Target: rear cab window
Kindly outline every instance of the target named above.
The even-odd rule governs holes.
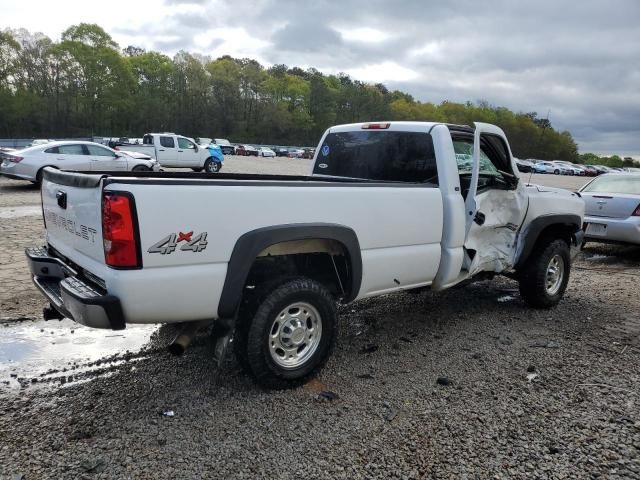
[[[169,148],[174,148],[175,146],[174,138],[172,137],[164,136],[160,136],[160,144],[162,147]]]
[[[437,184],[438,178],[435,154],[432,138],[429,133],[386,130],[365,130],[357,131],[328,133],[316,157],[313,174],[318,175],[331,176],[378,181]]]

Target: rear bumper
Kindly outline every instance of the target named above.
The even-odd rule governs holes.
[[[33,276],[33,282],[59,313],[83,325],[91,327],[117,330],[124,329],[126,325],[121,303],[118,298],[103,291],[100,287],[92,285],[89,281],[83,280],[74,269],[58,258],[53,256],[44,248],[30,247],[25,250],[29,267]]]
[[[584,220],[585,240],[590,241],[610,242],[634,244],[640,244],[640,217],[630,217],[621,219],[606,217],[585,216]],[[596,224],[605,225],[604,231],[598,233],[588,227],[591,223]]]
[[[8,169],[0,167],[0,176],[4,176],[10,179],[19,180],[26,180],[32,182],[36,180],[30,176],[22,174],[12,172]]]

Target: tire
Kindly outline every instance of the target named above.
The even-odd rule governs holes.
[[[133,167],[132,171],[135,172],[147,172],[151,171],[149,168],[143,165],[138,165],[134,167]]]
[[[563,240],[557,239],[551,239],[540,243],[534,250],[524,267],[519,273],[519,287],[522,298],[531,306],[537,308],[550,308],[556,305],[561,299],[566,289],[569,278],[571,265],[569,245]]]
[[[241,307],[236,327],[237,333],[234,339],[236,355],[239,361],[251,374],[259,385],[269,389],[280,389],[298,386],[315,373],[324,365],[335,347],[338,323],[335,302],[328,290],[316,281],[302,277],[287,280],[272,288],[264,289],[262,295],[258,293]]]
[[[557,169],[553,172],[555,175],[559,175],[560,173],[561,172]]]
[[[215,161],[211,158],[210,158],[208,159],[207,159],[204,165],[204,171],[207,173],[215,173],[219,172],[220,168],[220,163]]]
[[[36,176],[34,183],[33,181],[34,185],[35,185],[39,187],[41,186],[44,170],[42,167],[37,173]]]
[[[41,167],[36,174],[35,180],[32,183],[38,187],[40,187],[42,182],[44,172],[44,168],[48,167],[50,165],[46,165],[48,166]],[[53,167],[51,168],[58,169],[57,167],[50,166]]]

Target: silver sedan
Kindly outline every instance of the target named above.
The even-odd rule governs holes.
[[[585,202],[585,241],[640,244],[640,174],[606,174],[597,177],[582,188],[580,192]]]
[[[45,167],[52,167],[64,170],[89,171],[155,171],[159,169],[159,164],[146,155],[138,155],[131,152],[116,151],[108,147],[93,142],[79,141],[56,141],[1,154],[0,174],[10,178],[30,181],[39,184]]]

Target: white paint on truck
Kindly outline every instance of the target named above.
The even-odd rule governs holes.
[[[250,179],[227,174],[214,179],[195,176],[187,179],[162,173],[143,179],[121,175],[102,177],[68,173],[65,179],[68,183],[94,181],[95,187],[61,185],[47,178],[43,185],[43,203],[47,223],[47,245],[103,281],[106,291],[120,300],[126,323],[180,322],[216,318],[222,291],[234,272],[229,270],[229,261],[240,238],[249,232],[281,225],[332,224],[344,226],[356,234],[362,260],[361,285],[355,299],[430,285],[438,291],[482,273],[512,272],[525,248],[526,235],[534,221],[545,216],[572,216],[580,229],[584,206],[578,195],[562,190],[544,191],[523,185],[503,132],[496,127],[478,123],[475,129],[423,122],[392,122],[371,130],[366,124],[352,124],[329,128],[318,145],[311,178],[303,180],[264,176]],[[358,141],[366,149],[366,138],[392,133],[416,133],[431,142],[438,174],[424,183],[376,181],[363,181],[323,172],[339,168],[340,157],[333,158],[330,150]],[[106,192],[128,192],[135,201],[142,269],[117,269],[106,266],[102,249],[101,200]],[[207,247],[200,252],[177,250],[170,254],[149,253],[149,248],[169,235],[185,232],[207,233]],[[461,147],[474,151],[472,171],[464,170],[455,159]],[[61,190],[67,194],[67,209],[60,208],[56,197]],[[413,158],[400,158],[391,170],[399,171]],[[421,137],[408,136],[400,142],[412,142]],[[324,167],[329,158],[334,164]]]

